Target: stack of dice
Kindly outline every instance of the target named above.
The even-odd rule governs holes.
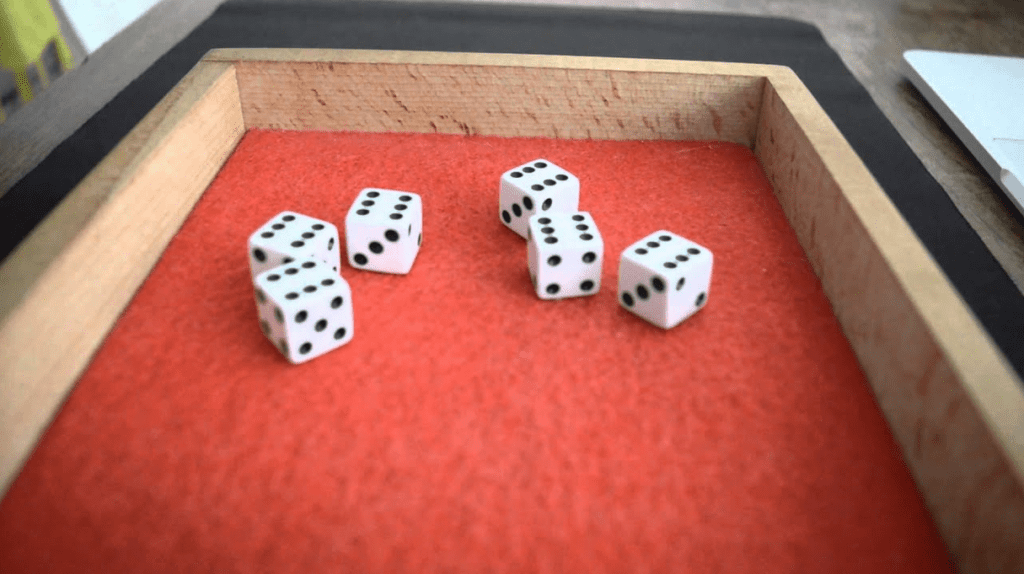
[[[603,263],[603,239],[591,214],[579,210],[580,183],[577,177],[549,161],[541,158],[509,170],[501,176],[499,191],[499,218],[504,225],[527,240],[527,263],[536,294],[540,299],[559,299],[596,294],[599,290]],[[710,250],[670,231],[659,230],[635,242],[622,252],[619,263],[618,300],[624,308],[655,325],[668,330],[706,306],[714,257]]]
[[[273,217],[250,236],[248,243],[249,260],[261,330],[289,361],[298,365],[347,344],[355,336],[351,288],[340,274],[339,235],[337,228],[329,222],[290,211],[284,211]],[[354,268],[393,274],[406,274],[411,270],[422,242],[422,200],[416,193],[370,188],[360,192],[345,218],[345,236],[349,262]]]

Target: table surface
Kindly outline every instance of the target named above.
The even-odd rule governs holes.
[[[815,24],[830,44],[946,192],[1020,290],[1024,294],[1024,219],[993,181],[901,72],[902,51],[914,48],[1024,56],[1024,4],[1016,0],[732,0],[514,0],[518,3],[552,4],[629,9],[735,13],[793,18]],[[0,125],[0,195],[9,189],[116,94],[209,15],[224,0],[164,0],[5,123]]]

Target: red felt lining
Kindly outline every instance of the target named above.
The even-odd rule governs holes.
[[[949,572],[951,564],[835,318],[752,153],[739,145],[704,142],[610,142],[419,135],[276,132],[248,132],[137,294],[0,506],[0,561],[4,572],[338,571],[739,572]],[[290,366],[259,332],[244,248],[249,233],[279,211],[290,209],[341,225],[357,191],[369,186],[412,191],[424,197],[424,245],[408,277],[341,269],[353,290],[356,336],[350,345],[303,365]],[[581,209],[592,212],[606,244],[602,288],[597,296],[552,302],[538,300],[531,291],[524,241],[497,222],[497,183],[503,170],[543,156],[581,177]],[[625,246],[657,228],[668,228],[712,249],[716,258],[707,308],[671,331],[659,330],[617,307],[615,286],[619,253]]]

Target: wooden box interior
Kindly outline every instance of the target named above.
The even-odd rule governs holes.
[[[760,161],[854,349],[937,526],[965,572],[1024,570],[1024,386],[884,193],[800,80],[787,68],[761,65],[574,57],[374,51],[227,49],[211,51],[68,197],[0,267],[0,492],[5,492],[105,336],[245,131],[250,128],[437,133],[630,140],[721,140],[749,146]]]

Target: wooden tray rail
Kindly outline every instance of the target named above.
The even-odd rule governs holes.
[[[877,183],[802,83],[788,68],[762,65],[575,57],[376,51],[228,49],[211,51],[20,246],[0,267],[0,492],[5,492],[108,332],[247,128],[472,134],[499,136],[639,140],[659,139],[732,141],[750,147],[762,164],[860,362],[937,526],[965,572],[1024,571],[1024,390],[1024,386]]]

